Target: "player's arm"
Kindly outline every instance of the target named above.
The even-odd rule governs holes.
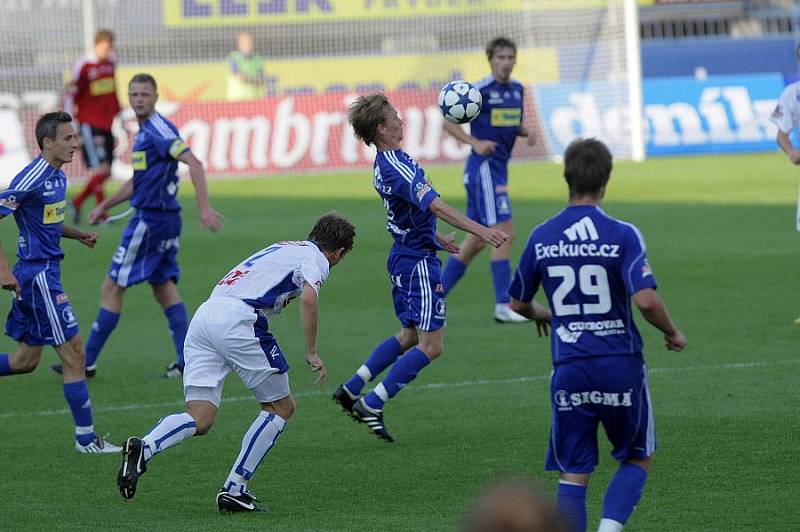
[[[319,373],[315,384],[321,385],[325,382],[326,372],[325,365],[318,355],[316,344],[318,325],[318,295],[315,289],[307,281],[303,286],[300,298],[301,308],[301,324],[306,346],[306,353],[305,358],[307,362],[311,367],[313,371]]]
[[[469,144],[478,155],[485,156],[491,155],[494,151],[497,144],[493,141],[487,140],[480,140],[469,134],[457,124],[444,120],[444,128],[447,132],[458,140],[466,144]]]
[[[93,225],[97,223],[107,215],[107,211],[113,207],[130,199],[133,194],[133,179],[130,179],[117,189],[115,193],[98,204],[90,213],[88,219],[89,223]]]
[[[18,281],[12,272],[8,262],[1,241],[0,243],[0,285],[3,289],[13,291],[14,291],[18,297],[21,293],[21,289]],[[0,214],[0,219],[5,218],[5,214]]]
[[[796,164],[800,164],[800,150],[797,150],[793,145],[790,138],[789,133],[783,132],[780,128],[777,137],[777,143],[784,152],[789,158],[792,163]]]
[[[200,220],[202,225],[212,231],[218,231],[222,226],[222,215],[215,211],[210,205],[204,167],[194,154],[187,150],[182,153],[178,156],[178,160],[187,164],[192,182],[195,190],[196,201],[200,214]]]
[[[75,227],[64,224],[62,226],[62,238],[78,240],[82,244],[90,248],[94,248],[98,240],[99,236],[97,232],[85,232]]]
[[[525,302],[512,298],[510,304],[510,308],[514,311],[530,320],[535,321],[537,328],[537,332],[540,337],[549,335],[549,325],[552,318],[550,310],[546,307],[533,300],[529,302]]]
[[[489,228],[475,222],[453,207],[444,202],[440,197],[436,197],[430,204],[429,209],[437,218],[441,219],[453,226],[473,234],[497,248],[501,245],[508,239],[508,235],[504,232],[493,228]]]
[[[687,340],[683,333],[680,331],[672,320],[666,306],[654,288],[645,288],[634,293],[632,297],[645,319],[652,325],[660,330],[664,335],[665,345],[668,350],[677,351],[682,351],[686,346]]]

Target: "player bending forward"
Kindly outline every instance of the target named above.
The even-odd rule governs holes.
[[[573,141],[564,153],[565,176],[569,189],[569,205],[557,215],[534,229],[526,245],[509,292],[513,310],[529,318],[541,316],[541,309],[531,301],[540,286],[546,294],[552,311],[552,359],[554,368],[551,379],[552,426],[546,465],[547,469],[561,471],[556,500],[559,511],[572,522],[573,531],[586,530],[586,494],[590,476],[598,462],[597,428],[601,422],[613,447],[612,456],[620,461],[620,466],[607,488],[599,532],[620,532],[639,500],[648,475],[656,445],[655,428],[641,338],[634,322],[630,302],[632,297],[647,321],[663,332],[667,350],[680,351],[686,346],[686,338],[673,322],[656,291],[656,283],[647,260],[643,237],[636,227],[608,216],[600,208],[612,167],[612,157],[605,144],[593,139]]]
[[[316,348],[319,289],[328,276],[329,268],[338,264],[352,248],[356,229],[344,216],[330,212],[319,219],[306,241],[278,242],[256,253],[230,271],[216,286],[208,300],[199,307],[190,324],[185,342],[185,370],[183,375],[186,412],[163,417],[143,438],[131,437],[124,443],[122,464],[117,479],[120,494],[127,499],[134,497],[138,480],[152,457],[192,436],[206,434],[213,424],[220,401],[224,379],[233,370],[259,402],[262,410],[244,435],[240,452],[216,498],[220,511],[237,512],[265,511],[255,505],[257,498],[247,490],[247,483],[278,438],[295,409],[295,402],[290,392],[287,372],[290,367],[275,339],[268,329],[268,320],[279,313],[293,299],[299,296],[301,301],[301,322],[306,344],[306,361],[318,375],[316,385],[324,382],[326,370]]]

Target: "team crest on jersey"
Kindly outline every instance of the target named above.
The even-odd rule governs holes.
[[[431,186],[427,183],[418,182],[415,186],[415,191],[417,199],[420,203],[427,193],[431,191]]]
[[[65,217],[66,203],[64,199],[55,203],[45,205],[43,211],[43,224],[54,224],[63,222]]]

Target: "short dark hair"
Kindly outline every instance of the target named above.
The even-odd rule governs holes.
[[[486,46],[485,52],[488,60],[492,59],[495,52],[498,48],[509,48],[513,49],[515,55],[517,51],[517,47],[515,42],[509,38],[501,36],[493,39],[489,42]]]
[[[97,44],[101,42],[108,42],[113,45],[114,40],[114,36],[113,32],[109,29],[100,29],[95,33],[94,40],[94,44]]]
[[[145,73],[138,73],[132,77],[129,83],[128,87],[130,88],[131,84],[136,83],[150,83],[157,92],[157,84],[155,79],[152,75]]]
[[[564,176],[567,182],[571,196],[597,195],[608,182],[612,168],[612,155],[604,143],[594,138],[587,139],[577,139],[570,143],[564,154]]]
[[[391,105],[387,96],[381,93],[377,93],[358,97],[355,101],[349,106],[348,117],[349,122],[353,128],[355,135],[367,145],[373,144],[377,136],[377,130],[378,126],[386,123],[387,116],[386,111]]]
[[[333,252],[341,248],[348,252],[352,249],[354,243],[355,233],[355,226],[344,216],[334,211],[330,211],[318,219],[316,223],[308,237],[308,239],[315,242],[321,247],[323,251]]]
[[[64,123],[71,123],[73,120],[70,114],[62,111],[57,111],[44,114],[37,121],[35,128],[35,132],[36,140],[40,150],[43,150],[43,141],[46,137],[54,141],[56,139],[58,126]]]

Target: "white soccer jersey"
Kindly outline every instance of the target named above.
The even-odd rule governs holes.
[[[800,90],[800,82],[795,82],[785,87],[778,101],[778,103],[770,118],[771,121],[784,133],[789,134],[795,128],[800,127]]]
[[[318,246],[310,241],[286,241],[276,243],[254,254],[229,272],[218,284],[211,293],[210,300],[219,297],[230,297],[239,299],[259,310],[267,317],[278,314],[291,300],[300,295],[304,283],[311,285],[317,293],[329,274],[329,262]]]

